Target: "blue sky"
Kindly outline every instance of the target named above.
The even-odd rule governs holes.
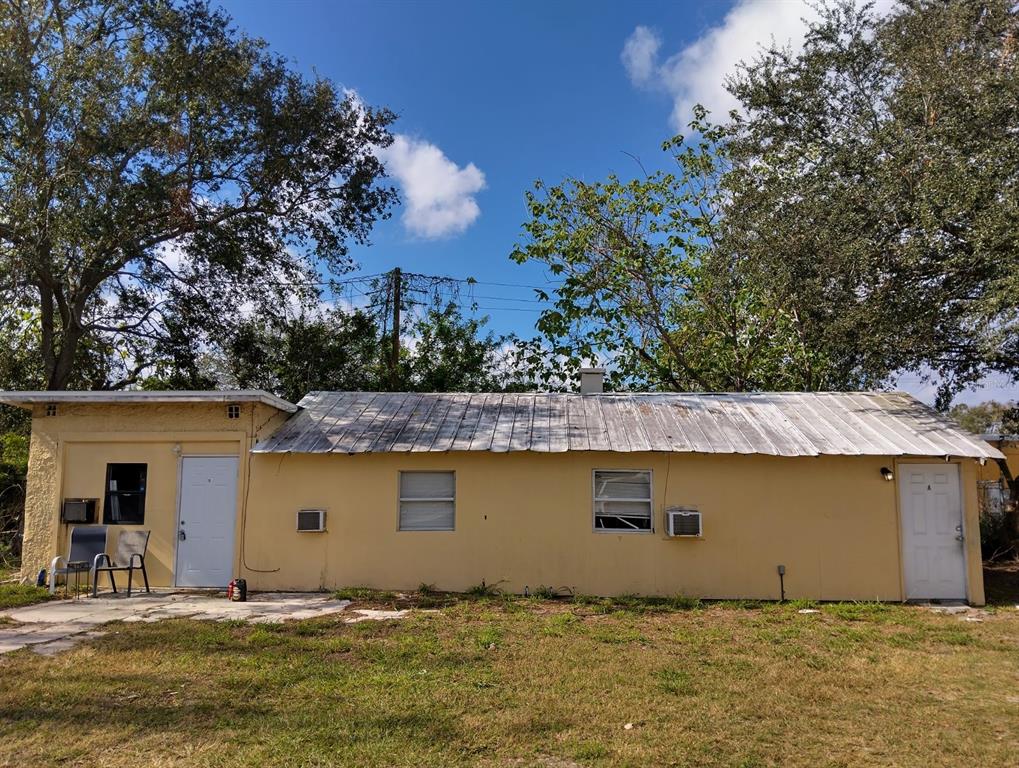
[[[635,154],[649,170],[666,162],[659,145],[685,124],[691,103],[700,102],[723,114],[732,104],[722,85],[726,73],[772,38],[798,47],[810,8],[797,0],[740,0],[736,2],[460,2],[327,2],[316,0],[220,0],[242,30],[266,40],[301,71],[316,72],[357,93],[368,104],[388,107],[398,113],[397,142],[386,161],[405,202],[374,231],[372,246],[352,249],[361,273],[379,273],[397,266],[412,272],[476,278],[475,301],[495,332],[532,336],[537,310],[530,287],[546,284],[547,276],[535,265],[517,265],[508,259],[526,218],[524,194],[538,178],[554,183],[569,175],[596,180],[613,171],[623,176],[636,174]],[[913,376],[901,385],[929,400],[933,391]],[[1007,388],[985,396],[1017,396],[1016,388]],[[978,401],[984,394],[962,397]]]

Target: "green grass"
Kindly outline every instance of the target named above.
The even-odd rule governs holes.
[[[913,606],[820,605],[821,613],[799,614],[794,605],[664,602],[532,599],[503,597],[456,599],[437,612],[414,611],[399,621],[344,624],[341,616],[267,626],[182,620],[109,626],[109,634],[49,659],[24,650],[0,656],[0,765],[207,766],[452,766],[507,767],[654,766],[1013,766],[1018,745],[1015,682],[1019,677],[1019,612],[1003,609],[975,624]]]
[[[18,571],[3,567],[0,571],[0,610],[13,609],[46,601],[51,599],[47,589],[34,586],[16,583]]]
[[[26,606],[52,599],[47,589],[31,585],[9,584],[0,584],[0,610],[12,609]]]

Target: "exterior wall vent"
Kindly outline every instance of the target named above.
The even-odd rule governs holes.
[[[666,529],[668,537],[699,537],[703,536],[701,514],[698,510],[679,508],[667,508],[666,513]]]
[[[325,532],[325,518],[326,514],[325,510],[319,509],[302,509],[297,512],[296,529],[299,532]]]
[[[49,417],[50,416],[57,416],[57,403],[50,403],[45,405],[45,415]]]
[[[241,408],[239,404],[227,404],[227,415],[228,419],[239,419],[241,414]]]

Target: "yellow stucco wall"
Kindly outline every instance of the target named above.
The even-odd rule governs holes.
[[[271,433],[287,416],[262,404],[242,403],[241,419],[228,419],[223,403],[165,405],[59,405],[57,416],[46,416],[44,405],[34,409],[29,463],[21,578],[32,581],[40,568],[48,568],[54,555],[66,554],[68,526],[59,523],[61,501],[65,498],[98,498],[97,518],[101,521],[106,464],[110,462],[148,463],[145,528],[152,530],[146,563],[153,585],[171,585],[176,525],[178,455],[207,454],[241,455],[240,480],[245,479],[247,449],[257,437]],[[110,526],[109,552],[115,550],[118,533],[134,526]]]
[[[246,566],[242,571],[255,589],[329,589],[348,584],[403,589],[430,582],[440,589],[462,590],[483,580],[514,592],[543,585],[593,594],[683,594],[707,597],[778,598],[777,565],[786,565],[786,597],[819,599],[900,600],[903,593],[896,487],[881,477],[880,468],[895,463],[882,457],[785,458],[752,456],[579,453],[558,454],[508,454],[253,455],[246,541]],[[657,532],[616,534],[593,531],[591,473],[594,468],[652,469]],[[398,532],[398,471],[423,469],[456,471],[456,530],[452,532]],[[968,536],[969,596],[973,603],[983,603],[975,488],[975,462],[960,462]],[[704,515],[704,538],[696,540],[665,538],[662,520],[666,506],[693,506]],[[296,533],[294,519],[297,508],[327,508],[327,533]]]
[[[1019,441],[994,441],[992,444],[1005,455],[1008,465],[1013,477],[1019,476]],[[997,463],[993,461],[988,461],[979,470],[979,480],[996,481],[1001,478],[1001,472]]]
[[[883,481],[879,468],[896,464],[884,457],[785,458],[735,455],[568,453],[561,454],[481,453],[338,455],[248,455],[255,438],[271,433],[286,417],[268,407],[246,404],[240,420],[227,420],[223,404],[149,405],[136,406],[61,406],[57,416],[34,415],[22,577],[30,578],[58,552],[66,551],[66,529],[58,523],[61,498],[102,497],[106,462],[143,461],[149,464],[145,527],[152,530],[149,565],[153,585],[172,585],[177,506],[178,444],[181,455],[240,454],[234,569],[254,589],[328,589],[351,584],[404,589],[428,582],[441,589],[461,590],[483,581],[515,592],[543,585],[593,594],[684,594],[708,597],[778,598],[777,564],[785,564],[787,598],[900,600],[903,592],[896,482]],[[596,533],[593,529],[591,472],[595,469],[652,469],[656,533]],[[402,532],[398,530],[398,472],[424,469],[456,471],[456,530],[452,532]],[[963,460],[960,464],[966,527],[970,602],[983,603],[976,495],[977,463]],[[697,540],[665,538],[662,514],[667,506],[696,506],[704,516],[704,538]],[[294,514],[299,508],[326,508],[327,533],[297,533]]]

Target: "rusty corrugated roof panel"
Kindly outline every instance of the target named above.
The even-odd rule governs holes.
[[[909,395],[899,392],[806,393],[700,393],[512,394],[490,393],[455,394],[312,392],[300,402],[300,409],[273,435],[254,447],[256,453],[352,453],[466,451],[519,452],[607,451],[612,452],[683,452],[793,456],[856,455],[998,458],[1002,455],[993,447],[961,429]]]

